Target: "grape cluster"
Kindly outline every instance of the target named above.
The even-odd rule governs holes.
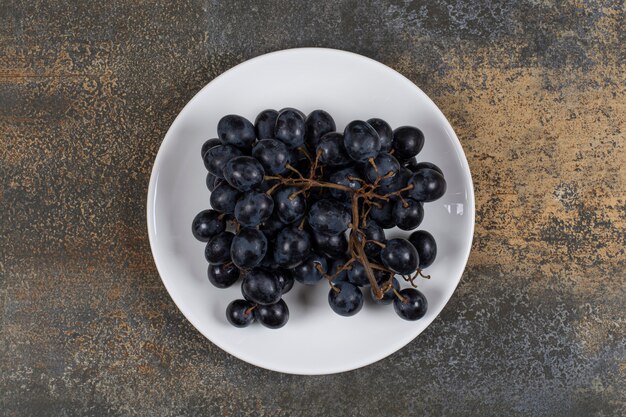
[[[297,109],[286,108],[279,111],[267,110],[260,113],[254,123],[238,115],[227,115],[220,120],[217,127],[218,138],[207,140],[201,150],[204,164],[208,171],[206,179],[212,209],[203,210],[193,219],[192,230],[194,237],[206,243],[205,256],[208,262],[208,279],[217,288],[228,288],[241,278],[242,299],[232,301],[227,307],[226,318],[235,327],[244,327],[256,320],[268,328],[281,328],[289,319],[289,309],[281,297],[293,287],[294,281],[312,286],[325,279],[330,285],[328,301],[332,310],[341,316],[352,316],[362,309],[365,287],[376,304],[393,304],[396,313],[403,319],[416,320],[425,316],[428,302],[413,282],[432,263],[438,250],[432,234],[422,230],[414,231],[408,239],[386,239],[385,230],[396,226],[404,231],[417,229],[424,216],[424,203],[439,199],[447,191],[443,172],[434,164],[417,161],[416,156],[424,147],[424,134],[416,127],[404,126],[393,130],[383,119],[355,120],[347,125],[343,133],[337,132],[333,118],[324,110],[315,110],[307,117]],[[412,286],[401,289],[398,277]]]

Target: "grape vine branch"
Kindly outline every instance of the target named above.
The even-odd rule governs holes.
[[[332,275],[323,273],[333,289],[339,291],[332,283],[333,279],[342,272],[351,268],[355,260],[362,264],[375,297],[381,299],[386,291],[392,288],[392,282],[395,272],[384,266],[371,262],[364,251],[366,243],[372,243],[384,248],[384,243],[365,239],[366,235],[362,229],[367,226],[367,216],[372,206],[379,206],[378,201],[388,201],[393,197],[398,197],[406,208],[407,203],[401,195],[406,191],[413,189],[413,184],[399,190],[385,194],[380,194],[376,192],[381,181],[391,177],[395,174],[390,172],[383,175],[379,174],[373,184],[368,183],[358,178],[351,177],[347,179],[360,182],[361,187],[356,189],[343,185],[316,179],[319,166],[320,153],[318,153],[312,163],[308,177],[306,177],[294,167],[288,164],[286,168],[296,176],[294,177],[287,177],[279,175],[265,176],[265,180],[274,180],[278,182],[266,192],[270,196],[279,186],[286,186],[299,188],[290,196],[291,200],[301,193],[306,193],[312,188],[328,188],[343,191],[351,195],[352,220],[349,226],[350,231],[348,240],[350,259]],[[374,270],[381,270],[389,273],[389,279],[379,285],[374,274]],[[429,279],[418,269],[412,276],[400,275],[415,288],[414,280],[419,276]],[[369,161],[378,173],[378,169],[372,160]],[[402,296],[394,290],[397,296],[404,301]],[[360,200],[363,204],[360,211]],[[302,221],[300,228],[305,225]],[[310,155],[305,154],[310,160]]]

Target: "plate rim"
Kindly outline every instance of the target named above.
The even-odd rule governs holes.
[[[170,298],[183,316],[202,336],[225,352],[241,360],[261,368],[280,373],[299,375],[328,375],[351,371],[373,364],[387,357],[403,348],[422,334],[443,311],[456,291],[467,266],[473,244],[475,229],[475,215],[476,211],[474,185],[472,174],[464,149],[450,122],[433,100],[412,81],[399,72],[379,61],[357,53],[333,48],[313,47],[283,49],[259,55],[239,63],[218,75],[202,87],[181,109],[170,125],[161,142],[152,166],[148,187],[146,211],[146,220],[151,253],[159,276]],[[442,309],[425,326],[423,330],[410,339],[394,344],[390,344],[388,349],[381,350],[379,355],[359,362],[352,362],[347,366],[317,371],[297,369],[282,369],[264,363],[239,352],[235,353],[227,349],[220,343],[215,341],[202,331],[197,323],[189,317],[174,298],[166,281],[163,277],[163,273],[155,252],[156,237],[151,225],[151,221],[155,213],[156,184],[158,179],[159,168],[163,159],[165,143],[171,140],[173,127],[179,123],[182,115],[212,83],[246,65],[276,55],[282,55],[299,52],[327,53],[350,56],[352,58],[364,60],[383,69],[391,75],[398,77],[410,87],[427,100],[435,109],[439,117],[443,120],[445,129],[455,146],[460,152],[462,169],[468,174],[469,183],[467,199],[471,203],[469,244],[465,250],[463,262],[463,270],[453,284],[453,290],[445,299]]]

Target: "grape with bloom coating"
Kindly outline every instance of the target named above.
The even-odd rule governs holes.
[[[348,124],[344,131],[344,146],[350,158],[356,161],[366,161],[370,158],[375,158],[378,154],[380,152],[381,146],[380,138],[377,132],[370,125],[363,121],[357,120]]]
[[[264,257],[268,248],[268,243],[264,234],[259,230],[251,228],[242,228],[239,232],[233,239],[231,245],[231,258],[233,263],[238,267],[242,269],[249,269],[258,265]]]
[[[426,314],[428,307],[427,300],[423,293],[413,288],[406,288],[398,292],[402,298],[396,297],[393,301],[394,310],[400,317],[406,320],[413,321],[420,319]]]

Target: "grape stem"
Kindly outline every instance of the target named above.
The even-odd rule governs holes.
[[[384,248],[384,243],[365,239],[365,233],[359,228],[366,226],[367,222],[366,218],[372,206],[381,207],[375,200],[389,201],[391,197],[397,196],[403,204],[407,204],[401,194],[415,187],[411,184],[399,190],[382,195],[375,192],[381,180],[392,177],[394,173],[390,172],[383,176],[378,176],[373,184],[367,184],[363,180],[353,177],[349,177],[350,180],[356,180],[362,184],[362,188],[356,189],[343,185],[314,179],[317,170],[321,168],[319,164],[320,153],[316,154],[314,161],[307,152],[306,156],[313,162],[307,179],[293,166],[287,164],[287,169],[296,174],[296,178],[283,177],[278,175],[264,177],[265,180],[277,180],[278,184],[268,189],[267,194],[271,195],[279,185],[301,188],[289,198],[294,197],[298,194],[304,193],[313,188],[329,188],[345,192],[351,195],[352,215],[352,221],[350,225],[349,252],[352,257],[331,276],[323,273],[334,291],[339,291],[338,287],[332,284],[332,280],[341,272],[347,269],[352,262],[358,260],[363,266],[375,297],[380,300],[385,293],[378,284],[373,271],[375,269],[388,272],[391,278],[384,286],[387,291],[392,283],[392,279],[395,273],[386,267],[369,261],[364,249],[367,243],[372,243]],[[419,269],[413,277],[402,276],[415,287],[413,280],[419,275],[426,278]],[[359,217],[359,202],[362,198],[364,209]],[[395,294],[405,303],[405,299],[394,289]],[[372,158],[369,163],[379,172]],[[303,223],[299,226],[303,228]]]

